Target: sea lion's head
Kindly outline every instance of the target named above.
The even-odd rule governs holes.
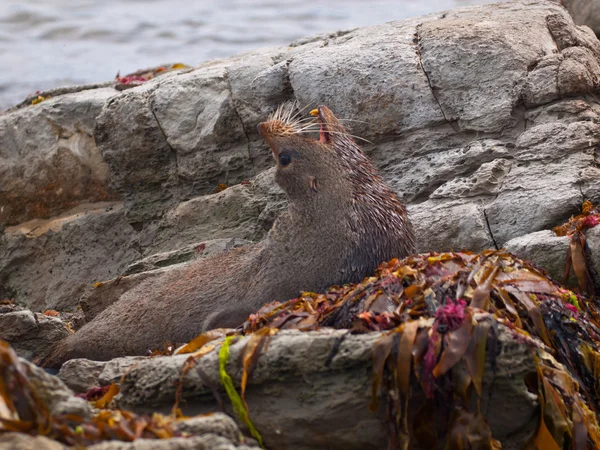
[[[340,122],[326,106],[320,106],[311,112],[311,119],[301,119],[294,115],[294,106],[279,107],[267,120],[258,125],[258,131],[270,147],[277,166],[275,180],[292,200],[306,200],[313,201],[325,196],[329,198],[340,196],[346,190],[344,185],[347,183],[348,163],[338,148],[344,144],[355,145]]]

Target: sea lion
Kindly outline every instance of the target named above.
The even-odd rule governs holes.
[[[181,343],[189,341],[204,331],[219,327],[236,327],[261,306],[275,300],[283,301],[298,296],[301,291],[321,291],[332,285],[357,282],[374,271],[378,264],[394,257],[403,257],[414,251],[413,231],[404,206],[331,111],[323,105],[316,109],[319,140],[306,133],[312,129],[283,108],[279,108],[267,121],[259,124],[258,130],[270,147],[277,166],[275,180],[289,198],[289,209],[280,215],[265,239],[254,245],[239,248],[178,267],[123,294],[121,298],[74,334],[59,342],[45,363],[45,367],[56,367],[71,358],[82,357],[95,360],[105,360],[124,355],[142,355],[168,341]]]

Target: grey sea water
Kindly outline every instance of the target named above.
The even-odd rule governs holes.
[[[0,110],[17,103],[33,92],[63,85],[108,81],[118,73],[122,74],[165,63],[180,62],[193,65],[212,58],[224,57],[259,47],[285,45],[298,38],[313,34],[375,24],[473,4],[492,3],[490,0],[261,0],[0,0]]]

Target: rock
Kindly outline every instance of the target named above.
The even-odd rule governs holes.
[[[506,249],[520,258],[528,260],[540,267],[544,268],[553,279],[562,283],[564,277],[565,261],[569,244],[569,238],[565,236],[559,237],[549,230],[543,230],[510,240],[505,245]],[[597,289],[600,289],[600,236],[600,227],[595,227],[586,231],[586,241],[588,248],[588,260]],[[571,269],[566,285],[572,288],[578,287],[577,278]]]
[[[93,136],[96,118],[107,99],[116,93],[113,89],[102,88],[51,98],[39,104],[0,115],[0,177],[3,181],[0,190],[0,225],[13,225],[39,218],[49,218],[82,203],[115,199],[117,195],[108,187],[109,169],[99,152]]]
[[[16,310],[16,311],[5,313],[0,315],[0,338],[9,341],[14,340],[17,338],[21,338],[33,331],[37,331],[37,324],[33,313],[29,310]]]
[[[19,356],[31,360],[41,357],[46,356],[54,344],[69,334],[69,332],[60,318],[37,313],[31,311],[15,305],[5,305],[0,312],[0,338],[9,342]]]
[[[57,377],[49,374],[42,369],[32,364],[25,360],[21,359],[20,361],[25,367],[25,371],[28,377],[28,381],[41,400],[48,408],[51,414],[72,414],[86,418],[92,417],[92,409],[88,402],[80,398],[74,397],[74,392],[70,389]]]
[[[324,330],[312,332],[282,331],[272,337],[267,350],[261,354],[258,364],[249,381],[246,394],[250,418],[261,434],[268,448],[318,448],[325,441],[330,448],[382,448],[386,445],[385,406],[376,413],[369,412],[373,344],[382,334],[374,332],[358,335],[349,334],[344,330]],[[500,440],[505,448],[521,448],[536,430],[538,420],[531,420],[538,408],[537,397],[529,392],[523,380],[527,374],[536,373],[529,348],[516,340],[509,329],[499,326],[500,351],[497,361],[498,370],[494,376],[488,365],[484,379],[482,411],[495,411],[486,416],[495,438]],[[132,369],[124,379],[118,401],[120,407],[144,410],[149,408],[170,409],[175,399],[176,381],[180,379],[182,367],[189,355],[145,359]],[[216,349],[198,360],[197,369],[191,368],[183,378],[183,412],[201,413],[216,408],[217,404],[205,382],[220,388],[218,353]],[[241,374],[240,352],[248,338],[232,345],[227,371],[238,385]],[[330,363],[326,364],[336,344],[340,347]],[[425,399],[416,394],[411,401],[417,405]],[[200,378],[198,369],[204,374]]]
[[[124,220],[122,203],[103,203],[83,204],[63,214],[48,220],[36,219],[16,226],[8,227],[0,237],[0,293],[25,304],[33,310],[59,309],[66,310],[73,309],[84,292],[95,283],[116,277],[132,262],[140,256],[135,244],[137,232]]]
[[[251,241],[260,240],[270,228],[276,217],[288,205],[284,195],[274,180],[274,170],[269,170],[261,173],[248,182],[230,187],[218,193],[197,197],[181,203],[163,216],[154,240],[147,245],[147,252],[164,252],[171,249],[191,245],[198,244],[200,239],[208,242],[218,239],[230,239],[234,237]]]
[[[410,218],[413,224],[417,238],[417,253],[423,253],[431,251],[440,251],[463,250],[479,251],[488,248],[493,248],[495,244],[487,226],[485,212],[481,205],[474,203],[466,203],[458,201],[453,202],[437,203],[428,201],[417,205],[411,205],[408,209]]]
[[[106,363],[79,359],[73,359],[62,365],[57,376],[71,389],[76,393],[84,393],[94,386],[100,386],[98,378]]]
[[[98,386],[106,386],[112,383],[118,383],[120,379],[129,369],[145,359],[144,357],[125,357],[123,358],[118,358],[108,361],[93,361],[85,359],[73,359],[66,362],[61,368],[57,376],[67,386],[77,393],[86,393],[90,388]]]
[[[586,241],[589,253],[589,260],[591,264],[590,270],[595,281],[597,289],[597,292],[600,292],[600,227],[597,226],[587,231],[586,236]]]
[[[176,422],[176,428],[178,432],[185,433],[194,436],[208,434],[216,435],[227,439],[233,443],[238,444],[242,444],[242,436],[238,427],[234,420],[225,414],[221,413],[215,413],[210,415],[193,417],[181,420]]]
[[[538,266],[543,267],[554,280],[562,282],[563,278],[565,259],[569,245],[569,238],[565,236],[561,237],[556,236],[551,230],[543,230],[541,231],[518,237],[506,242],[505,246],[506,250],[521,258],[532,262]],[[570,287],[576,286],[577,280],[572,275],[567,282]]]
[[[0,450],[66,450],[70,448],[58,442],[43,436],[30,436],[24,433],[9,432],[5,433],[2,433],[0,441]]]
[[[195,198],[181,203],[171,211],[166,214],[161,224],[163,228],[152,246],[154,252],[163,252],[169,250],[172,245],[181,246],[196,243],[199,239],[208,240],[238,237],[242,239],[252,240],[262,237],[264,230],[260,229],[257,219],[260,212],[254,200],[253,190],[251,186],[240,184],[227,189],[219,193]]]
[[[163,439],[139,439],[133,442],[109,441],[85,447],[91,450],[247,450],[261,448],[256,445],[244,444],[241,432],[233,420],[226,415],[217,413],[206,417],[194,417],[177,422],[177,431],[189,433],[190,437]],[[31,436],[21,433],[2,433],[0,443],[0,450],[64,450],[71,448],[44,436]]]
[[[144,258],[133,263],[127,267],[123,274],[126,275],[149,271],[176,264],[187,262],[231,249],[250,244],[251,241],[237,238],[212,239],[202,242],[196,242],[169,252],[152,254],[151,256]]]
[[[592,29],[597,35],[600,34],[600,6],[597,2],[584,0],[560,0],[560,2],[569,12],[573,18],[574,22],[579,25],[586,25]]]
[[[242,445],[236,445],[227,439],[213,434],[209,434],[202,436],[196,436],[184,438],[174,438],[157,440],[151,439],[139,439],[132,442],[126,442],[110,441],[86,447],[90,450],[234,450],[238,449],[243,450],[257,449],[261,447]]]

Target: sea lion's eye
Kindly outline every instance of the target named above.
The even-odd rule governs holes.
[[[292,160],[292,158],[289,154],[285,153],[283,153],[279,155],[279,164],[283,167],[284,167],[290,164]]]

